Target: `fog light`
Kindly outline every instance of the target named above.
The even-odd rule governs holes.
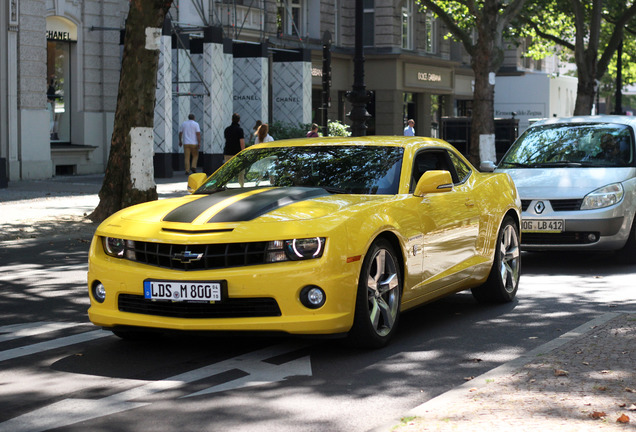
[[[102,303],[105,301],[106,295],[106,291],[104,286],[101,282],[97,281],[95,281],[92,287],[92,291],[93,297],[97,302]]]
[[[325,304],[326,298],[326,294],[321,288],[314,285],[310,285],[305,287],[301,290],[300,296],[300,300],[302,304],[306,307],[311,309],[315,309],[319,308]]]
[[[588,236],[588,241],[592,243],[597,241],[597,237],[596,234],[592,233],[589,233]]]

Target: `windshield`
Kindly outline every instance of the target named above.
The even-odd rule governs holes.
[[[249,149],[232,159],[213,175],[196,193],[212,193],[223,189],[265,187],[319,187],[334,193],[363,194],[397,194],[404,150],[400,147],[352,146],[299,146],[297,147],[276,147]]]
[[[539,126],[530,128],[517,140],[506,154],[499,165],[500,168],[526,167],[531,168],[556,167],[621,167],[634,165],[634,138],[629,127],[617,124],[601,123],[574,124],[570,123]]]

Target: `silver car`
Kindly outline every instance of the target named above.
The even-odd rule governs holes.
[[[636,240],[634,224],[636,205],[635,118],[627,116],[581,116],[566,118],[552,118],[535,123],[519,137],[504,156],[494,171],[508,173],[514,180],[522,201],[522,228],[521,247],[526,250],[620,250],[622,256],[632,262],[636,262]],[[493,163],[485,165],[485,169],[495,168]]]

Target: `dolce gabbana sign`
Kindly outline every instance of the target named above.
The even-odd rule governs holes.
[[[452,71],[449,69],[438,68],[429,66],[413,64],[404,64],[404,86],[406,87],[429,88],[452,91]]]

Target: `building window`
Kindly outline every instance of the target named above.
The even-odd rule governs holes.
[[[412,35],[413,23],[413,0],[405,0],[402,6],[401,16],[402,18],[401,26],[402,30],[402,49],[413,49],[413,39]]]
[[[435,53],[437,41],[436,40],[436,20],[431,12],[426,12],[425,25],[425,33],[426,37],[425,44],[425,51],[428,53]]]
[[[289,35],[301,38],[305,33],[304,13],[305,7],[304,0],[279,0],[277,3],[277,19],[278,33],[282,35]]]
[[[363,0],[363,46],[374,46],[375,14],[374,4],[375,0]]]

